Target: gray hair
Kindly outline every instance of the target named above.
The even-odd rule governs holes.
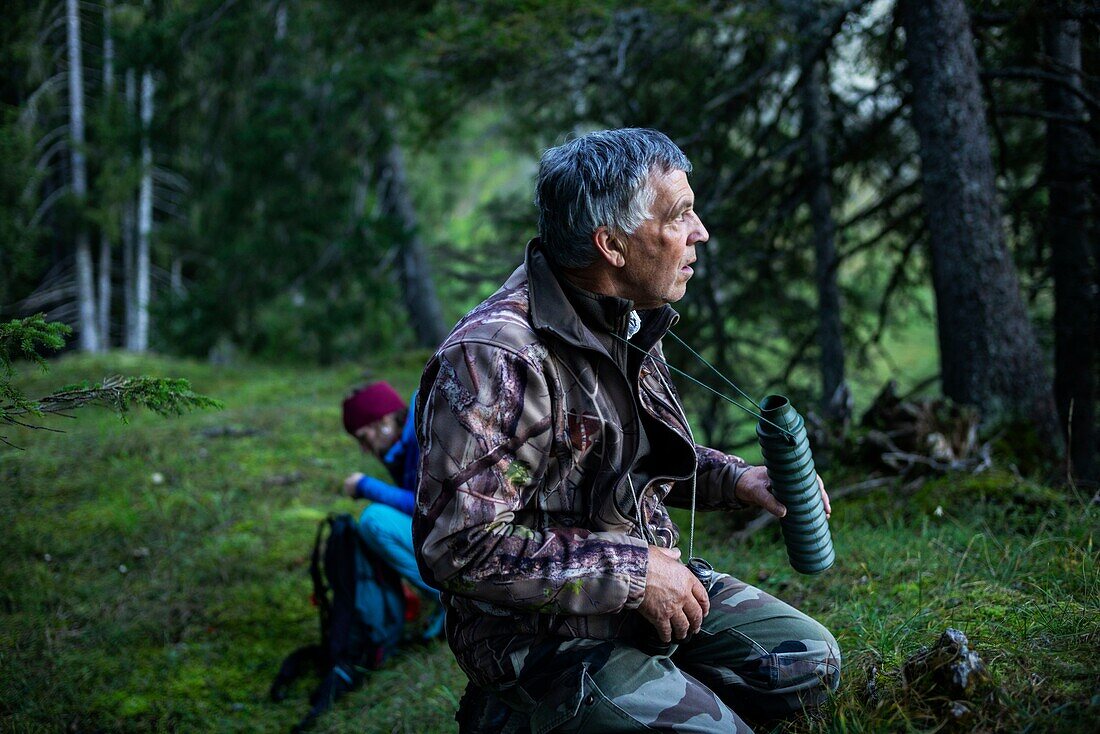
[[[647,219],[656,194],[649,182],[654,171],[664,174],[676,169],[691,173],[691,163],[681,150],[664,134],[652,129],[626,128],[593,132],[547,150],[542,155],[536,183],[535,203],[539,213],[538,229],[547,255],[554,264],[563,268],[583,268],[593,263],[597,255],[590,236],[602,225],[617,234],[630,235]]]

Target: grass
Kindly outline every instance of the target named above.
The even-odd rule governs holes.
[[[340,427],[339,400],[361,377],[354,368],[296,370],[252,365],[225,369],[173,360],[112,355],[59,359],[47,376],[25,374],[19,385],[33,395],[65,383],[115,372],[186,376],[198,391],[225,401],[226,409],[170,420],[134,413],[128,426],[107,413],[85,410],[60,433],[5,431],[24,451],[0,450],[0,555],[0,731],[287,731],[306,711],[307,680],[281,705],[267,701],[267,689],[283,655],[317,636],[316,611],[308,604],[307,555],[317,522],[329,511],[353,512],[359,505],[337,494],[341,479],[352,470],[382,471],[357,452]],[[998,470],[975,477],[947,477],[912,493],[889,490],[833,504],[837,566],[819,577],[801,577],[789,567],[777,529],[765,530],[739,546],[724,541],[732,526],[721,514],[700,517],[697,545],[707,559],[818,617],[835,632],[845,652],[846,672],[840,692],[822,720],[787,725],[788,731],[934,731],[946,726],[935,705],[904,690],[898,672],[904,659],[950,626],[961,629],[992,670],[998,692],[956,730],[1089,732],[1100,714],[1100,578],[1094,541],[1097,510],[1040,484]],[[410,732],[455,731],[452,715],[466,683],[444,643],[403,652],[321,721],[319,731]],[[420,359],[413,357],[380,370],[404,393],[416,386]],[[878,696],[866,693],[872,665]]]

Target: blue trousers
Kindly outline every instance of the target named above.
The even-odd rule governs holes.
[[[362,512],[359,519],[359,531],[369,548],[414,586],[423,591],[431,598],[438,601],[440,593],[424,582],[418,570],[413,548],[411,517],[392,507],[377,502],[369,504]]]

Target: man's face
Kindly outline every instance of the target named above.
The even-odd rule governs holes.
[[[359,429],[355,435],[363,451],[372,453],[379,457],[384,456],[397,440],[399,436],[398,413],[390,413],[382,418]]]
[[[677,301],[685,295],[687,282],[694,273],[690,265],[696,261],[695,245],[707,241],[709,234],[694,210],[694,194],[683,171],[674,170],[667,173],[652,173],[649,181],[656,195],[648,218],[632,235],[625,237],[625,264],[619,271],[621,295],[634,301],[637,308],[646,309]]]

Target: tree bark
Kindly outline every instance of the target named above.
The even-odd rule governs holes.
[[[816,2],[799,3],[798,16],[799,34],[803,45],[801,52],[801,133],[805,141],[805,156],[804,161],[808,203],[810,208],[816,260],[816,280],[818,299],[818,337],[822,393],[821,408],[826,419],[842,422],[849,418],[845,381],[845,357],[842,334],[841,308],[837,277],[835,237],[836,226],[831,207],[832,172],[827,150],[829,136],[829,114],[825,99],[826,81],[826,65],[817,42],[820,20],[819,6]]]
[[[137,238],[135,258],[135,310],[133,340],[129,347],[132,351],[143,352],[148,350],[150,287],[150,238],[152,229],[153,207],[152,154],[150,136],[150,129],[154,112],[154,85],[151,71],[147,69],[142,73],[140,111],[142,128],[141,159],[141,175],[137,219]]]
[[[912,118],[920,140],[923,194],[931,245],[931,258],[936,301],[943,392],[957,402],[979,406],[988,421],[1024,419],[1056,439],[1057,433],[1053,399],[1047,369],[1022,299],[1015,268],[1004,242],[976,58],[964,0],[903,0],[899,5],[900,19],[906,34],[905,52],[913,93]]]
[[[1073,470],[1078,480],[1097,481],[1095,407],[1095,373],[1096,346],[1093,340],[1097,329],[1096,263],[1092,261],[1089,239],[1089,197],[1087,163],[1092,144],[1084,126],[1051,119],[1047,124],[1046,176],[1049,194],[1047,229],[1051,248],[1051,271],[1054,283],[1055,399]],[[1047,110],[1068,118],[1085,118],[1086,112],[1081,97],[1072,91],[1081,89],[1081,30],[1079,21],[1057,19],[1053,13],[1043,24],[1044,51],[1053,71],[1064,75],[1060,83],[1049,79],[1043,83]],[[1057,10],[1056,3],[1048,3],[1052,12]]]
[[[106,227],[102,227],[100,234],[99,281],[98,292],[98,328],[102,349],[108,349],[110,345],[111,277],[111,254],[112,246]],[[104,102],[109,110],[113,102],[114,90],[114,43],[112,33],[113,0],[105,0],[104,11],[103,77]]]
[[[404,301],[415,333],[418,347],[436,348],[448,334],[428,263],[426,248],[419,234],[415,208],[408,188],[403,153],[396,140],[387,147],[380,172],[379,191],[383,214],[390,218],[401,230],[403,241],[394,244],[401,249],[398,260]]]
[[[110,348],[110,317],[111,291],[111,242],[106,232],[101,232],[99,259],[97,301],[98,333],[100,340],[100,348],[106,350]]]
[[[135,242],[136,228],[136,201],[131,191],[123,205],[121,227],[123,272],[124,342],[128,350],[136,340],[135,334],[136,314]],[[127,115],[134,116],[137,111],[137,88],[135,69],[129,68],[125,74],[125,96]],[[127,164],[130,164],[130,154],[127,152]]]
[[[81,36],[78,0],[66,0],[67,26],[67,42],[69,69],[69,94],[71,147],[72,189],[78,205],[75,255],[78,298],[78,321],[80,346],[83,351],[95,352],[100,350],[94,284],[93,261],[87,228],[84,221],[84,208],[87,198],[87,180],[85,150],[84,103]]]

